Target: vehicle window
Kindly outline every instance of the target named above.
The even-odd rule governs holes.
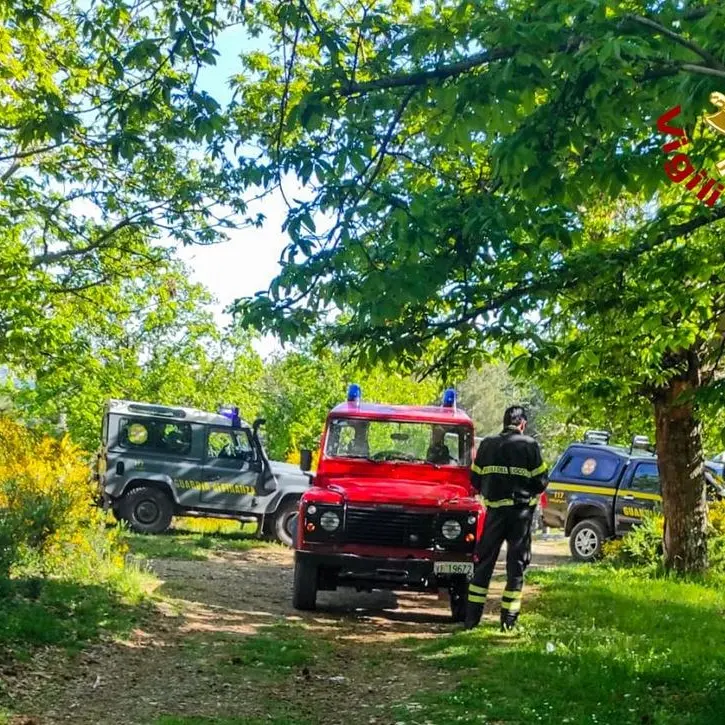
[[[242,433],[231,431],[211,430],[208,435],[207,450],[207,454],[208,458],[239,460],[250,460],[252,456],[252,450],[248,437]]]
[[[137,450],[178,455],[188,455],[191,450],[192,435],[191,426],[187,423],[176,423],[156,420],[123,418],[120,423],[119,436],[119,442],[121,446]]]
[[[660,482],[658,468],[656,463],[646,463],[639,463],[636,468],[629,486],[631,490],[649,493],[660,494]]]
[[[330,422],[325,454],[330,457],[367,458],[374,460],[395,460],[419,463],[434,463],[438,465],[470,465],[471,439],[470,431],[462,426],[451,426],[412,422],[344,419],[335,419]]]
[[[575,451],[567,457],[560,472],[565,476],[588,480],[595,484],[611,481],[617,471],[619,459],[615,456],[603,452]]]

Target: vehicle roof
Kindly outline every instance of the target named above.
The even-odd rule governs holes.
[[[573,448],[585,449],[593,452],[600,451],[605,451],[626,459],[633,460],[641,460],[650,461],[657,458],[656,454],[642,449],[634,448],[631,453],[628,446],[579,442],[569,444],[566,450],[568,451]]]
[[[152,419],[164,419],[232,428],[232,421],[225,416],[197,409],[178,406],[168,406],[137,401],[112,399],[107,402],[107,410],[112,413],[130,415]],[[242,420],[241,427],[250,428],[249,424]]]
[[[330,416],[340,416],[371,420],[376,419],[391,419],[415,422],[422,422],[448,424],[459,424],[472,425],[471,419],[463,410],[453,407],[431,406],[392,405],[369,403],[345,402],[337,406],[331,411]]]

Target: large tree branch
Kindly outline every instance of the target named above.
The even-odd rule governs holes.
[[[19,150],[11,154],[3,156],[0,156],[0,162],[18,160],[26,158],[49,151],[54,150],[68,143],[68,139],[55,144],[49,145],[43,147],[27,149],[22,151]]]
[[[135,225],[138,219],[156,211],[164,206],[163,202],[151,208],[147,208],[121,220],[112,227],[108,229],[92,242],[82,247],[76,247],[48,253],[37,255],[32,259],[31,268],[35,269],[41,266],[57,263],[62,260],[81,256],[97,250],[103,247],[119,232],[126,228]]]
[[[472,323],[481,315],[495,311],[504,305],[522,297],[539,294],[548,290],[556,289],[558,293],[576,287],[582,280],[582,275],[575,262],[563,265],[549,274],[533,280],[518,284],[488,299],[486,303],[473,308],[465,314],[458,317],[428,324],[427,328],[430,332],[420,338],[421,342],[432,339],[443,331],[455,329]],[[646,253],[671,240],[688,235],[701,228],[725,218],[725,205],[721,205],[713,214],[701,215],[690,220],[667,228],[631,248],[618,251],[610,255],[603,255],[597,263],[606,262],[629,263]],[[589,281],[590,275],[586,270],[584,275]]]
[[[361,83],[350,83],[336,90],[343,97],[366,93],[372,91],[423,85],[431,81],[439,81],[462,74],[491,62],[512,58],[520,48],[516,47],[480,52],[458,62],[440,66],[434,69],[410,73],[397,74]]]
[[[335,90],[342,98],[374,91],[413,86],[421,86],[432,81],[442,81],[468,72],[492,62],[513,58],[519,50],[519,45],[507,48],[493,49],[480,52],[462,60],[448,64],[444,64],[432,69],[391,75],[360,83],[350,82]],[[684,70],[725,77],[725,67],[717,58],[695,43],[668,29],[655,21],[639,16],[629,15],[627,18],[656,30],[681,45],[688,48],[704,59],[710,65],[702,66],[690,64],[679,66]],[[586,38],[579,36],[571,36],[566,42],[553,49],[557,52],[568,52],[579,45]],[[682,14],[682,20],[699,20],[713,9],[709,7],[693,9]]]
[[[714,56],[696,43],[669,29],[655,21],[645,17],[634,15],[626,15],[625,18],[643,26],[653,30],[669,38],[680,45],[690,50],[701,57],[712,68],[721,70],[725,70],[725,66]]]
[[[725,78],[725,70],[722,70],[698,64],[689,64],[685,63],[680,66],[682,70],[701,74],[705,75],[709,75],[721,78]]]

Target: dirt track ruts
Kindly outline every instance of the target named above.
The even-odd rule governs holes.
[[[150,564],[161,581],[154,612],[128,640],[103,643],[89,647],[72,660],[53,650],[42,651],[9,689],[14,693],[13,710],[26,716],[17,723],[71,723],[100,725],[122,723],[147,725],[162,715],[264,718],[272,703],[301,717],[330,724],[368,722],[380,725],[396,722],[388,710],[391,704],[403,702],[420,687],[421,671],[405,654],[404,639],[439,636],[454,629],[450,621],[447,598],[413,593],[358,593],[348,590],[320,593],[317,612],[301,614],[291,607],[292,551],[270,546],[241,553],[225,552],[206,561],[154,560]],[[229,646],[244,646],[244,638],[264,632],[266,627],[284,622],[300,625],[308,633],[331,643],[326,655],[298,672],[293,672],[281,681],[241,667],[236,672],[225,660]],[[559,541],[535,543],[532,566],[545,566],[567,561],[566,545]],[[500,583],[493,586],[488,608],[495,608]],[[438,687],[452,686],[443,672],[436,674]]]

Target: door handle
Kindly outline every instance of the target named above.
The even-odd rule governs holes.
[[[623,497],[624,499],[629,501],[634,500],[634,496],[632,495],[627,495]]]
[[[217,481],[221,479],[221,475],[211,475],[213,476],[208,476],[206,480],[209,482]]]

